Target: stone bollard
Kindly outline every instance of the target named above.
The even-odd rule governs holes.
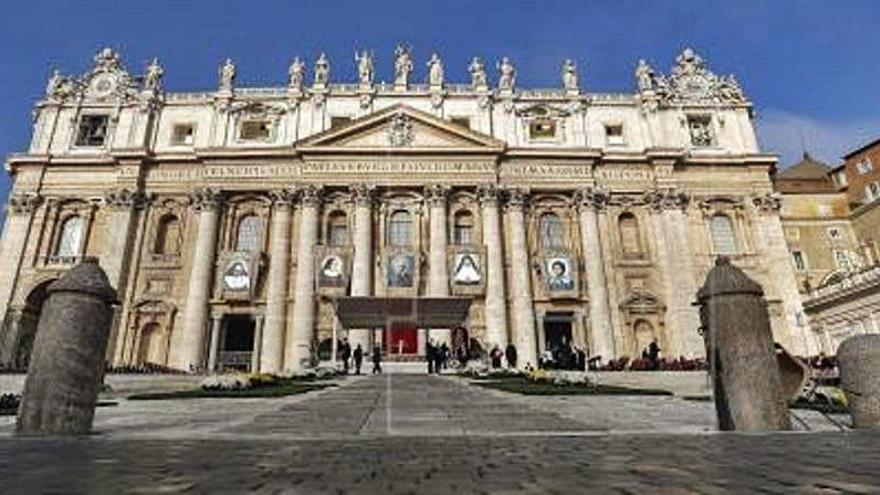
[[[775,353],[768,311],[762,288],[726,258],[719,257],[698,292],[701,322],[714,383],[714,394],[719,430],[761,431],[790,429],[788,406],[782,388],[780,373]]]
[[[99,389],[103,374],[104,360],[116,296],[96,258],[85,258],[82,263],[69,270],[48,287],[48,295],[41,314],[17,420],[16,431],[17,435],[82,435],[90,433]]]
[[[853,422],[853,428],[880,429],[880,335],[876,334],[851,336],[839,345],[837,354],[838,364],[840,369],[841,387],[845,392]]]

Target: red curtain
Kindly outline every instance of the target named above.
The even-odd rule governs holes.
[[[386,352],[390,354],[413,354],[417,353],[418,339],[418,328],[415,324],[406,322],[396,322],[389,325],[386,329],[385,336]]]

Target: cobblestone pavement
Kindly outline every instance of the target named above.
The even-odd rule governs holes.
[[[646,430],[636,434],[608,434],[594,411],[584,407],[582,416],[557,413],[548,401],[534,408],[521,398],[468,386],[455,379],[421,375],[350,379],[343,387],[301,397],[260,401],[188,401],[164,401],[165,405],[188,402],[189,413],[202,416],[188,428],[168,429],[168,421],[154,422],[155,438],[143,435],[144,425],[127,428],[116,423],[116,428],[101,428],[101,418],[96,423],[99,434],[89,438],[68,440],[0,438],[0,493],[408,493],[848,493],[880,493],[880,432],[746,434],[656,434]],[[235,412],[236,420],[220,414],[219,408]]]

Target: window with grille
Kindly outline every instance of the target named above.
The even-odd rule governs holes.
[[[555,249],[564,247],[565,233],[564,225],[561,219],[555,213],[546,213],[540,217],[539,224],[539,242],[541,247],[547,249]]]
[[[240,138],[243,140],[268,140],[271,136],[271,125],[268,121],[262,120],[249,120],[241,123]]]
[[[348,230],[345,213],[340,212],[336,212],[331,214],[328,220],[328,243],[330,246],[337,247],[345,246],[348,241]]]
[[[793,251],[792,256],[793,262],[797,271],[806,271],[806,262],[805,255],[800,251]]]
[[[619,218],[619,230],[622,249],[625,255],[631,255],[640,253],[639,230],[637,219],[632,213],[622,213]]]
[[[174,126],[172,134],[172,144],[177,145],[192,146],[194,142],[194,124],[179,124]]]
[[[529,125],[529,137],[532,139],[551,139],[556,137],[556,123],[551,119],[541,118],[532,120]]]
[[[615,125],[606,125],[605,127],[606,141],[608,145],[623,145],[624,143],[623,126],[619,124]]]
[[[107,137],[109,117],[106,115],[83,115],[80,120],[77,135],[76,146],[88,146],[92,147],[103,146],[106,141]]]
[[[83,238],[84,222],[82,217],[74,216],[65,220],[62,225],[59,240],[55,254],[59,257],[66,258],[79,256]]]
[[[715,137],[711,125],[711,118],[708,116],[691,116],[687,118],[688,127],[690,134],[691,144],[696,147],[709,147],[715,145]]]
[[[713,243],[716,254],[732,254],[737,252],[737,245],[732,221],[728,216],[719,214],[712,217],[710,224]]]
[[[248,215],[240,219],[237,233],[236,244],[236,250],[241,251],[254,252],[260,250],[260,243],[262,227],[260,218],[255,215]]]
[[[170,255],[179,254],[180,250],[180,223],[177,217],[171,214],[163,216],[159,223],[156,234],[154,249],[154,254],[163,254]]]
[[[392,246],[410,246],[412,243],[412,225],[411,216],[409,212],[402,210],[393,212],[389,220],[388,243]]]
[[[453,235],[453,244],[461,246],[473,244],[473,217],[471,213],[466,211],[458,212],[455,216]]]

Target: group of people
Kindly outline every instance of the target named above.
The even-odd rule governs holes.
[[[426,342],[426,355],[428,366],[428,374],[440,374],[441,369],[447,369],[450,356],[450,350],[447,344],[444,342],[439,346],[432,342]]]
[[[350,344],[346,338],[341,345],[339,351],[339,355],[343,364],[344,373],[349,374],[352,364],[356,375],[360,375],[364,356],[364,351],[360,343],[356,347],[353,351]],[[373,347],[372,358],[373,367],[372,374],[382,374],[381,363],[381,347],[377,345]]]
[[[538,369],[577,370],[586,371],[588,364],[588,352],[584,349],[572,346],[570,343],[563,342],[563,343],[543,352],[538,361]]]
[[[509,343],[503,352],[496,344],[492,349],[489,354],[492,369],[498,369],[502,368],[502,360],[506,359],[508,367],[515,368],[517,364],[517,349],[513,343]]]

